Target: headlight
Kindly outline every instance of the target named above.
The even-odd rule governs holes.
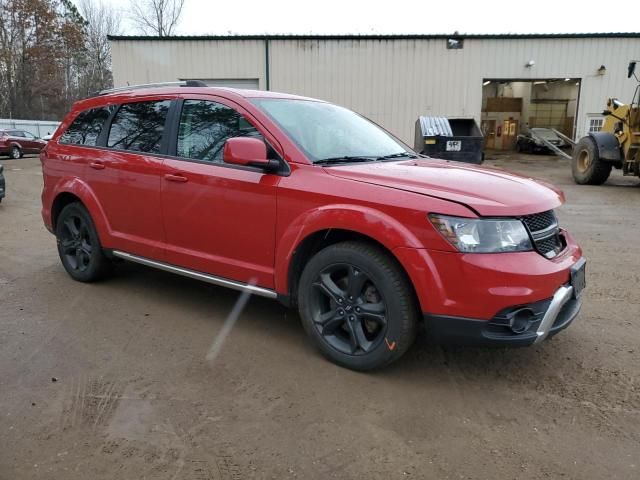
[[[523,251],[533,250],[529,236],[522,222],[514,219],[473,219],[430,214],[429,218],[437,230],[455,247],[461,252],[470,253],[489,253]]]

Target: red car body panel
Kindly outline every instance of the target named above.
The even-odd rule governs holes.
[[[438,315],[490,320],[499,311],[514,305],[521,305],[551,298],[559,286],[568,283],[570,279],[570,269],[582,256],[582,252],[568,232],[563,232],[567,243],[567,248],[551,261],[534,252],[523,252],[488,254],[468,254],[420,249],[412,249],[402,248],[394,250],[394,254],[402,261],[403,265],[410,265],[408,272],[413,272],[412,280],[415,285],[423,311]]]
[[[488,254],[461,254],[435,230],[426,215],[436,213],[462,217],[493,216],[520,216],[556,209],[564,200],[562,193],[539,182],[500,171],[443,161],[417,160],[324,167],[313,165],[295,143],[265,114],[250,101],[252,97],[301,98],[267,92],[184,88],[145,90],[144,97],[132,91],[91,98],[77,103],[41,154],[44,175],[43,216],[46,227],[53,231],[52,206],[59,194],[73,193],[85,204],[93,218],[103,246],[238,281],[251,282],[285,296],[290,295],[290,267],[297,249],[305,239],[317,232],[338,229],[352,231],[376,240],[394,255],[413,283],[422,311],[436,314],[488,319],[507,306],[549,298],[558,287],[568,281],[570,268],[582,254],[570,235],[564,232],[567,247],[552,261],[535,252]],[[290,174],[282,176],[261,171],[241,170],[225,164],[211,164],[95,147],[84,148],[57,143],[60,136],[79,112],[93,107],[137,101],[170,98],[207,99],[227,104],[240,112],[255,126],[289,165]]]
[[[280,177],[257,172],[230,168],[220,165],[211,165],[167,159],[164,164],[165,175],[175,175],[188,178],[188,182],[179,182],[162,179],[162,212],[167,250],[166,262],[205,272],[217,272],[219,276],[274,289],[274,269],[277,187]]]
[[[514,216],[555,209],[561,205],[564,199],[561,192],[537,181],[498,170],[450,161],[417,159],[399,162],[358,165],[354,165],[349,168],[332,168],[329,172],[333,175],[418,193],[436,198],[442,198],[469,206],[481,216]]]

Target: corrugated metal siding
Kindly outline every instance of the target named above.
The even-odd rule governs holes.
[[[259,40],[237,40],[207,41],[121,41],[111,42],[114,80],[115,86],[124,86],[128,83],[133,84],[155,82],[174,81],[184,78],[193,79],[197,78],[216,79],[259,79],[260,88],[264,88],[265,59],[264,42]]]
[[[601,112],[608,97],[617,97],[624,101],[630,100],[635,84],[626,78],[626,67],[629,60],[637,57],[640,46],[640,38],[589,38],[465,39],[463,50],[446,50],[446,39],[288,39],[270,39],[270,89],[323,99],[347,106],[371,118],[411,144],[415,120],[421,115],[473,117],[480,121],[483,79],[513,79],[528,80],[571,77],[582,79],[577,127],[579,136],[583,134],[587,114]],[[261,88],[265,88],[265,40],[119,40],[112,42],[115,85],[174,80],[181,78],[259,78]],[[597,75],[600,65],[606,65],[606,75]],[[533,68],[524,67],[530,59],[536,62]]]

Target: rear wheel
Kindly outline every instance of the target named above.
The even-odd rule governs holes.
[[[96,230],[90,215],[84,206],[79,203],[71,203],[63,208],[56,222],[56,233],[58,250],[61,261],[66,271],[73,279],[83,282],[91,282],[102,278],[110,272],[112,265],[108,258],[103,253]]]
[[[298,297],[300,313],[305,330],[322,353],[336,364],[355,370],[369,370],[382,367],[400,358],[408,349],[415,339],[418,319],[418,313],[411,286],[406,276],[395,260],[378,247],[358,242],[344,242],[329,246],[314,256],[305,267],[300,280]]]
[[[592,138],[588,137],[583,137],[577,144],[574,150],[572,160],[572,171],[574,180],[577,184],[600,185],[604,183],[608,178],[611,172],[612,164],[608,162],[602,161],[599,157],[598,147]]]
[[[10,158],[14,159],[18,159],[22,157],[22,153],[19,147],[15,146],[13,146],[10,151]]]

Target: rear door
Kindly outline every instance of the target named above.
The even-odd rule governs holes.
[[[167,262],[226,278],[273,288],[276,212],[276,191],[280,176],[256,168],[233,166],[223,162],[222,153],[225,140],[235,136],[253,136],[264,139],[267,134],[272,146],[275,142],[242,107],[220,97],[203,96],[184,100],[177,112],[177,132],[172,133],[171,157],[166,159],[164,165],[165,174],[162,180],[162,207],[167,243]],[[277,155],[271,146],[269,155]]]
[[[101,149],[93,151],[87,162],[87,181],[100,202],[111,231],[110,247],[153,259],[162,259],[164,252],[164,236],[161,211],[160,182],[163,160],[162,155],[166,148],[163,134],[171,103],[170,99],[141,100],[120,105],[107,122],[107,127],[98,140]]]
[[[9,130],[8,133],[10,138],[11,144],[18,144],[23,154],[25,153],[29,153],[28,148],[25,136],[23,131],[19,130]]]
[[[36,139],[35,135],[34,135],[26,131],[21,132],[24,136],[23,145],[23,149],[24,153],[39,153],[41,146],[40,142]]]

